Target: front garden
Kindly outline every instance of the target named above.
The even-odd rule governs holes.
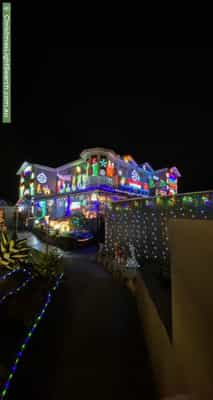
[[[66,251],[72,249],[95,243],[95,239],[94,235],[88,226],[86,219],[82,213],[76,213],[71,217],[64,218],[55,220],[53,219],[45,220],[45,218],[41,219],[36,219],[32,229],[34,234],[40,239],[45,242],[49,244],[60,248]]]
[[[47,254],[41,253],[38,251],[27,247],[26,240],[15,240],[11,239],[4,233],[0,233],[0,324],[1,324],[0,337],[0,399],[5,399],[8,393],[10,386],[15,378],[15,374],[18,367],[33,335],[45,314],[48,307],[54,297],[54,293],[63,277],[63,265],[61,257],[56,251],[52,251]]]

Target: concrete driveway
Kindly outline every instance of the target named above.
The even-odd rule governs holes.
[[[75,400],[87,398],[103,400],[104,399],[154,399],[158,398],[155,393],[149,362],[142,330],[138,318],[135,300],[127,288],[112,280],[111,275],[104,271],[95,261],[94,247],[67,254],[64,259],[65,269],[65,277],[63,283],[56,293],[55,299],[49,308],[46,317],[39,327],[28,348],[10,391],[10,398],[57,400],[75,399]],[[35,237],[28,235],[29,241],[36,243]],[[43,246],[38,242],[36,246]]]

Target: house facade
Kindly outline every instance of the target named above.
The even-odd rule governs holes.
[[[61,219],[69,217],[76,212],[82,211],[86,218],[95,218],[99,213],[103,214],[112,201],[133,197],[142,197],[176,195],[178,188],[178,180],[181,176],[176,167],[154,170],[149,163],[138,164],[130,155],[120,156],[112,150],[103,148],[84,149],[80,154],[80,158],[76,160],[56,168],[25,162],[22,164],[17,173],[20,178],[18,207],[20,211],[36,219],[44,219],[47,215],[53,219]]]

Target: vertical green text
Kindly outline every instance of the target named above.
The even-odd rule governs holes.
[[[2,3],[2,123],[11,123],[11,4],[6,2]]]

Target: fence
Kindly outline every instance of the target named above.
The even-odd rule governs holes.
[[[135,247],[137,257],[147,262],[157,262],[168,266],[169,272],[169,249],[168,226],[168,220],[171,218],[213,219],[213,190],[206,192],[201,192],[180,194],[173,197],[156,197],[144,199],[132,199],[119,201],[112,204],[106,216],[105,235],[105,241],[106,249],[109,254],[114,254],[116,242],[125,249],[131,242]]]

